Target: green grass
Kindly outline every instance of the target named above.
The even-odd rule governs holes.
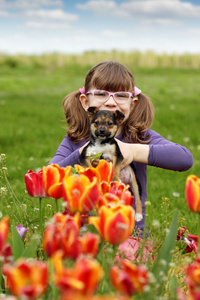
[[[55,153],[66,132],[66,126],[62,109],[62,98],[71,91],[77,90],[84,85],[85,74],[91,68],[90,61],[82,65],[68,63],[61,67],[43,67],[37,64],[33,65],[2,65],[0,69],[0,153],[6,153],[6,165],[8,169],[9,181],[21,202],[31,199],[25,193],[24,175],[28,169],[38,170],[47,163]],[[163,197],[169,198],[168,216],[173,215],[173,211],[177,208],[179,212],[179,216],[184,218],[183,225],[193,234],[197,233],[197,216],[191,213],[187,207],[184,195],[185,180],[188,174],[195,174],[200,177],[200,147],[199,124],[199,103],[200,87],[199,83],[200,69],[152,68],[133,68],[132,64],[126,64],[135,77],[136,85],[152,98],[156,110],[155,120],[152,128],[171,141],[185,145],[194,155],[194,166],[189,171],[181,173],[148,167],[148,199],[151,203],[149,220],[150,224],[155,219],[162,221],[166,212],[162,212],[161,204]],[[0,199],[1,208],[3,203]]]

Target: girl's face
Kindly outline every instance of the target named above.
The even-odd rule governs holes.
[[[107,110],[113,112],[114,112],[117,110],[118,110],[125,115],[124,121],[123,122],[118,131],[118,135],[121,131],[123,126],[123,124],[128,118],[132,109],[134,108],[137,102],[137,100],[132,98],[127,102],[125,103],[118,103],[114,100],[113,96],[110,96],[106,102],[100,102],[95,100],[92,94],[86,94],[88,95],[82,94],[80,96],[80,101],[84,109],[87,111],[87,110],[90,106],[94,106],[98,108],[100,110]],[[90,90],[94,90],[96,89],[95,87],[91,87]]]

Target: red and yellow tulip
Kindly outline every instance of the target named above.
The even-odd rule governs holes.
[[[26,187],[28,194],[32,197],[45,198],[49,197],[45,190],[43,180],[43,171],[41,170],[37,172],[32,171],[34,170],[29,170],[25,175],[25,181]]]
[[[118,265],[111,266],[110,275],[111,281],[114,287],[118,290],[126,295],[130,296],[136,293],[142,292],[147,284],[148,284],[148,273],[146,267],[142,265],[136,265],[126,259],[121,261],[122,265],[121,269]]]
[[[99,163],[96,168],[92,167],[88,168],[85,168],[79,165],[75,165],[75,169],[77,170],[79,174],[83,174],[89,178],[91,182],[93,179],[93,177],[97,177],[99,183],[103,181],[108,182],[109,182],[112,180],[113,176],[113,169],[112,162],[107,162],[106,160],[102,159],[98,161],[100,162]]]
[[[64,190],[63,193],[64,199],[67,203],[67,208],[72,212],[74,212],[78,211],[81,213],[89,213],[95,206],[98,200],[100,193],[100,189],[96,177],[94,177],[91,183],[89,179],[87,176],[80,174],[82,175],[69,176],[64,178],[63,185]]]
[[[110,294],[106,295],[82,295],[78,293],[74,292],[70,291],[72,292],[66,292],[61,295],[61,299],[60,297],[59,300],[93,300],[130,300],[132,299],[126,296]]]
[[[36,261],[29,261],[29,262],[24,259],[19,259],[15,265],[10,265],[6,264],[3,269],[3,273],[7,278],[7,283],[8,287],[13,294],[23,299],[35,299],[39,297],[44,294],[47,288],[48,284],[48,276],[47,263],[43,262]]]
[[[57,287],[63,292],[77,292],[84,295],[92,294],[96,291],[98,284],[103,277],[104,273],[100,264],[94,259],[90,258],[83,257],[77,260],[74,265],[72,269],[64,268],[62,260],[62,252],[58,251],[53,257],[53,262],[55,273],[54,277],[54,281]]]
[[[194,175],[189,175],[186,180],[185,191],[185,193],[187,204],[190,210],[196,213],[200,213],[200,178]]]
[[[8,236],[9,228],[9,217],[5,216],[0,222],[0,258],[1,256],[0,262],[0,266],[1,268],[1,263],[7,263],[11,261],[12,259],[12,252],[11,245],[9,244],[5,244]]]
[[[48,195],[52,197],[53,198],[58,199],[62,197],[63,197],[63,179],[71,174],[71,171],[72,167],[70,166],[65,167],[67,168],[62,168],[56,164],[51,164],[46,167],[43,167],[43,179],[46,192],[47,190]]]
[[[63,250],[66,257],[75,258],[77,257],[77,251],[78,253],[77,245],[77,241],[79,232],[80,224],[80,219],[79,214],[74,215],[73,217],[68,215],[64,215],[60,213],[58,213],[54,215],[52,223],[48,224],[44,232],[43,243],[43,247],[48,256],[51,257],[57,251],[61,249]]]
[[[116,206],[109,208],[105,206],[101,207],[98,212],[100,216],[93,217],[89,217],[89,223],[94,225],[97,230],[104,240],[114,245],[117,245],[125,241],[130,235],[133,231],[135,223],[135,212],[133,208],[131,206],[127,205],[116,205]]]
[[[80,254],[85,255],[89,255],[95,258],[98,252],[99,248],[100,240],[99,236],[90,232],[88,232],[78,238],[78,242],[80,246],[79,248],[80,250],[79,256]]]
[[[92,182],[94,177],[98,178],[97,179],[97,182],[100,183],[101,178],[99,173],[96,168],[92,167],[88,168],[85,168],[79,165],[76,165],[74,166],[78,173],[86,176],[89,178],[90,182]]]
[[[200,293],[200,257],[198,256],[197,256],[192,264],[188,265],[185,269],[186,274],[186,278],[185,282],[188,288],[188,298],[186,299],[199,299]]]
[[[9,230],[9,216],[8,218],[7,216],[3,218],[0,222],[0,254],[3,249],[5,245],[7,238]]]
[[[104,195],[100,197],[98,202],[97,205],[97,209],[103,205],[110,206],[120,204],[128,205],[132,206],[133,204],[134,198],[129,190],[129,186],[124,184],[125,183],[117,182],[109,182],[111,183],[105,182],[101,182],[101,193]]]

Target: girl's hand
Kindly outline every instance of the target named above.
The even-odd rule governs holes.
[[[81,154],[84,148],[88,145],[89,141],[87,142],[83,145],[83,146],[79,148],[79,154]]]
[[[133,161],[148,164],[149,149],[149,145],[143,144],[137,144],[125,143],[116,139],[114,140],[116,140],[118,144],[124,159],[121,165],[121,169],[122,169],[127,166]]]

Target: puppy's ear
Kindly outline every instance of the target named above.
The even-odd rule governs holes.
[[[118,110],[117,109],[114,113],[116,121],[118,124],[119,125],[121,125],[125,117],[125,115]]]
[[[96,113],[100,110],[96,107],[91,106],[91,107],[88,108],[87,113],[89,120],[91,121]]]

